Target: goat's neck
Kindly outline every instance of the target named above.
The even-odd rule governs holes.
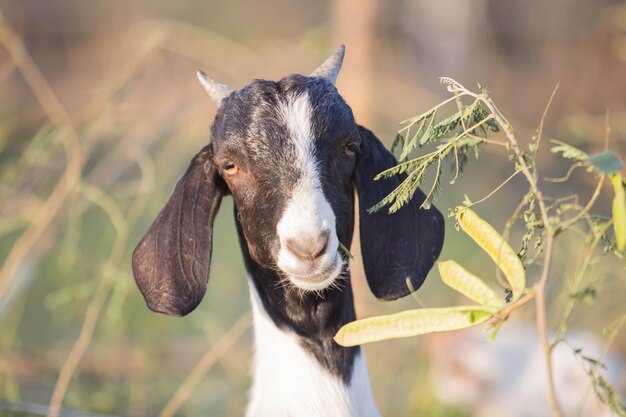
[[[252,397],[247,416],[379,416],[372,396],[365,362],[360,348],[344,348],[333,342],[333,336],[341,326],[355,318],[352,292],[349,281],[345,281],[342,288],[327,289],[322,295],[310,294],[300,294],[297,290],[276,287],[277,278],[274,272],[261,267],[244,254],[249,276],[254,322],[256,352],[253,368],[253,379]]]

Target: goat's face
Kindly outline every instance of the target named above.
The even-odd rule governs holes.
[[[342,271],[344,263],[339,243],[349,247],[353,228],[353,174],[360,138],[351,110],[339,95],[335,87],[325,79],[292,75],[277,82],[257,80],[240,90],[235,91],[222,101],[212,129],[213,163],[225,181],[234,198],[239,220],[251,257],[265,267],[274,269],[291,284],[304,290],[320,290],[333,283]]]
[[[384,300],[392,300],[407,295],[410,288],[419,288],[439,253],[443,242],[443,218],[435,208],[419,209],[426,196],[418,190],[407,205],[392,215],[382,212],[370,214],[366,211],[399,186],[403,178],[395,177],[382,181],[373,181],[375,175],[397,164],[394,157],[370,131],[356,124],[350,109],[334,87],[345,49],[339,47],[311,76],[291,75],[277,82],[257,80],[239,90],[234,90],[199,72],[199,79],[203,87],[219,106],[212,128],[212,141],[194,157],[163,208],[133,253],[133,272],[137,283],[151,309],[173,315],[185,315],[196,307],[206,291],[211,257],[213,223],[223,196],[229,192],[234,198],[239,227],[245,239],[246,259],[276,272],[276,279],[306,291],[322,291],[333,283],[345,268],[345,257],[339,245],[350,246],[354,222],[354,188],[359,196],[361,252],[368,284],[375,296]]]

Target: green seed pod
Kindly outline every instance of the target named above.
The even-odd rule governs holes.
[[[511,287],[513,295],[512,301],[517,300],[522,294],[525,288],[526,282],[525,271],[521,261],[510,246],[494,228],[470,209],[465,207],[457,207],[457,220],[462,229],[488,254],[502,271]]]
[[[493,290],[482,280],[465,269],[455,261],[449,260],[450,261],[438,262],[437,264],[441,277],[442,281],[450,287],[476,302],[482,305],[498,307],[502,307],[504,304],[503,300],[499,299]]]
[[[612,207],[613,224],[616,243],[618,251],[623,252],[626,248],[626,193],[624,190],[622,175],[616,173],[610,176],[611,181],[614,188],[615,195],[613,200]]]
[[[463,329],[481,324],[491,319],[496,310],[478,306],[459,306],[457,307],[417,309],[404,311],[399,313],[362,319],[346,324],[339,330],[334,339],[338,344],[346,347],[395,338],[400,338]]]

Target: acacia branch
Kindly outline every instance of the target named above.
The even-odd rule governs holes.
[[[549,216],[543,196],[537,185],[536,170],[531,171],[520,148],[512,127],[508,120],[502,115],[494,104],[483,95],[470,94],[479,99],[489,109],[497,123],[501,126],[515,153],[517,162],[528,183],[537,201],[546,233],[544,260],[543,266],[539,281],[534,285],[536,296],[536,318],[538,331],[544,355],[546,366],[548,386],[548,398],[554,417],[563,417],[563,413],[559,405],[554,382],[550,344],[548,335],[546,305],[546,286],[550,272],[555,233],[550,224]]]
[[[496,327],[500,323],[508,319],[511,314],[518,309],[525,305],[531,301],[536,298],[536,291],[533,289],[520,298],[514,302],[510,304],[505,308],[495,314],[491,322],[490,327]]]
[[[604,183],[606,176],[605,174],[602,174],[600,178],[592,196],[585,207],[576,214],[576,216],[571,219],[566,223],[558,228],[556,232],[557,235],[563,232],[576,223],[583,217],[588,213],[591,208],[595,203],[600,194],[601,189]]]

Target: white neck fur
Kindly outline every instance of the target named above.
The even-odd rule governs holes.
[[[360,349],[355,359],[349,385],[325,369],[314,356],[303,348],[294,334],[277,327],[265,311],[253,283],[250,281],[251,300],[254,319],[255,347],[255,355],[253,365],[253,383],[247,417],[376,417],[380,416],[371,392],[367,370],[363,354]]]

